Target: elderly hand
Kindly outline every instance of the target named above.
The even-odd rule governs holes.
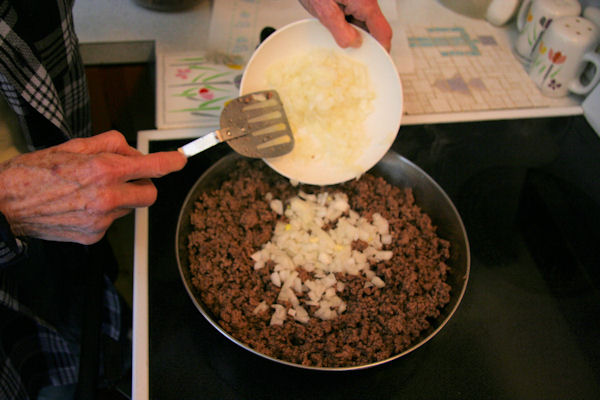
[[[128,145],[124,137],[115,130],[89,138],[72,140],[60,145],[16,157],[0,165],[0,210],[6,217],[15,235],[33,237],[56,241],[66,241],[88,244],[94,243],[101,239],[114,220],[129,213],[133,208],[152,205],[157,196],[157,190],[149,178],[156,178],[180,169],[186,164],[186,158],[176,151],[143,155]]]
[[[374,38],[380,42],[385,49],[389,52],[391,48],[392,29],[380,9],[377,0],[343,0],[339,1],[329,0],[299,0],[306,10],[314,16],[318,18],[323,25],[331,32],[340,47],[359,47],[362,41],[360,35],[357,30],[346,21],[345,14],[355,19],[359,24],[364,25]]]

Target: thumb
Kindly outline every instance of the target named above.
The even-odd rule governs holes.
[[[332,33],[338,45],[343,48],[349,47],[353,47],[357,48],[361,46],[362,42],[362,38],[358,30],[349,23],[344,19],[342,24],[338,27],[332,27]]]
[[[309,5],[305,5],[309,12],[318,18],[322,25],[326,27],[330,31],[338,45],[343,48],[350,47],[359,47],[362,43],[362,37],[356,28],[346,21],[344,13],[337,3],[333,2],[319,1],[321,2],[314,2]]]

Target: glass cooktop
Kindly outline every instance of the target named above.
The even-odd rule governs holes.
[[[147,321],[147,339],[138,327],[135,339],[138,363],[134,375],[139,375],[136,383],[148,386],[136,389],[134,376],[134,398],[169,399],[419,399],[428,398],[493,399],[592,398],[600,392],[599,363],[600,346],[596,336],[599,331],[600,294],[584,273],[566,264],[549,270],[538,263],[528,229],[509,231],[510,255],[494,256],[494,249],[477,248],[491,243],[477,237],[486,233],[477,223],[495,212],[472,206],[457,207],[465,221],[474,256],[467,291],[456,313],[448,323],[432,340],[406,356],[384,365],[352,372],[322,372],[302,370],[274,363],[250,353],[231,342],[214,329],[196,309],[189,297],[180,278],[175,255],[175,233],[179,211],[189,190],[204,170],[228,151],[227,146],[218,146],[190,159],[183,171],[156,180],[158,199],[145,215],[138,214],[148,231],[136,234],[136,250],[147,256],[147,315],[142,302],[135,306],[138,322]],[[174,149],[190,139],[175,139],[172,135],[148,140],[149,152]],[[520,226],[543,229],[535,215],[536,204],[524,204]],[[490,177],[473,184],[474,196],[484,194],[493,181]],[[143,363],[146,358],[148,362],[146,382]],[[540,231],[532,233],[539,238]]]

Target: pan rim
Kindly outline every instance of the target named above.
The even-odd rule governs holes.
[[[435,320],[440,324],[429,330],[420,338],[403,351],[385,359],[370,363],[352,366],[336,367],[329,367],[307,366],[276,358],[257,351],[233,336],[219,325],[197,296],[189,281],[189,274],[180,251],[183,245],[182,240],[186,240],[182,235],[182,226],[185,222],[184,218],[189,216],[187,211],[201,184],[219,169],[228,163],[232,163],[243,157],[233,152],[224,156],[206,170],[198,179],[190,189],[185,199],[178,218],[175,237],[175,251],[179,273],[187,293],[195,306],[207,321],[218,331],[235,344],[256,355],[274,362],[296,368],[319,371],[328,371],[337,372],[367,369],[391,362],[413,352],[428,342],[442,330],[458,309],[466,292],[470,271],[471,260],[469,240],[462,220],[455,206],[442,187],[417,165],[390,149],[374,169],[382,163],[401,163],[409,167],[412,171],[416,171],[432,187],[445,203],[455,221],[461,248],[456,251],[461,251],[464,258],[464,272],[456,276],[462,284],[450,309],[450,303],[440,310],[445,313]],[[456,243],[452,243],[452,248]]]

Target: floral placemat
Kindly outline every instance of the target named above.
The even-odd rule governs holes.
[[[218,126],[220,114],[226,102],[238,96],[239,87],[243,66],[235,57],[214,53],[194,53],[162,54],[157,57],[157,125],[158,129]]]

